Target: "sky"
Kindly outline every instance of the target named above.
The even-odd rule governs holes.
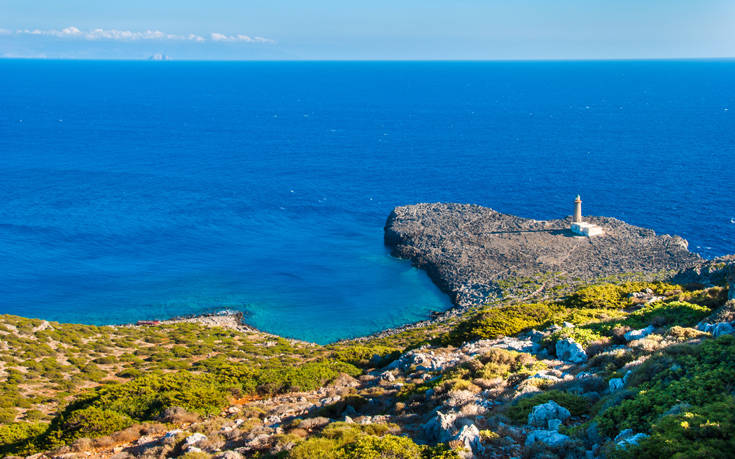
[[[695,58],[735,57],[735,0],[373,0],[369,2],[334,0],[31,0],[0,0],[0,58],[132,59],[165,58],[181,60],[481,60]]]

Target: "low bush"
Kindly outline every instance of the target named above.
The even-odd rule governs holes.
[[[565,300],[564,304],[569,307],[580,308],[601,308],[620,309],[632,305],[632,300],[628,297],[631,293],[643,291],[650,288],[656,295],[670,295],[676,292],[681,292],[681,287],[676,285],[660,282],[625,282],[618,284],[610,283],[593,285],[580,289],[571,295]]]
[[[685,458],[697,458],[722,459],[732,457],[735,447],[735,399],[727,396],[726,400],[688,409],[681,413],[664,416],[654,424],[650,437],[640,442],[638,446],[629,449],[625,451],[619,449],[615,451],[614,456],[629,458],[657,459],[662,457]]]
[[[36,445],[37,437],[41,435],[47,428],[49,424],[37,422],[24,422],[5,425],[0,426],[0,455],[6,456],[11,454],[18,455],[29,455],[36,451]]]
[[[346,459],[350,458],[373,459],[454,459],[459,457],[456,453],[450,450],[444,445],[431,446],[419,445],[409,438],[395,435],[399,428],[392,424],[378,424],[360,425],[337,422],[329,425],[318,436],[314,436],[296,445],[292,450],[288,452],[286,457],[294,459]]]
[[[381,367],[386,365],[397,358],[401,352],[399,348],[378,345],[374,346],[358,345],[354,344],[352,345],[335,347],[332,354],[332,358],[341,361],[349,363],[358,367],[366,368],[367,366]]]
[[[551,390],[536,394],[532,396],[518,400],[517,402],[509,407],[506,413],[515,423],[524,424],[528,421],[528,416],[534,407],[552,400],[564,408],[568,409],[573,416],[578,416],[589,413],[590,409],[590,400],[580,395],[555,390]]]
[[[613,436],[622,429],[630,428],[638,432],[649,432],[653,423],[662,415],[673,407],[684,403],[697,406],[726,401],[732,391],[735,378],[735,336],[727,335],[715,339],[707,340],[699,344],[684,344],[669,347],[650,358],[636,370],[628,379],[630,396],[616,405],[606,409],[596,418],[601,432],[609,436]]]
[[[492,339],[504,336],[510,336],[532,328],[538,328],[550,323],[559,310],[558,306],[542,303],[503,306],[484,310],[467,320],[461,323],[445,337],[446,344],[460,345],[465,342],[481,339]]]

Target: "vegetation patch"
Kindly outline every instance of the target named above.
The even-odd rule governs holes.
[[[730,457],[735,449],[735,404],[734,397],[726,397],[723,401],[690,408],[679,414],[672,414],[663,417],[653,425],[651,436],[643,440],[637,446],[624,451],[619,449],[614,451],[612,455],[625,458],[636,458],[655,459],[663,457],[686,458],[701,458],[722,459]]]
[[[735,353],[735,336],[728,335],[715,339],[711,339],[695,345],[687,344],[672,346],[650,358],[629,377],[630,396],[618,404],[603,411],[597,418],[600,431],[611,437],[621,430],[630,428],[637,432],[650,432],[653,424],[669,410],[684,403],[694,406],[703,406],[717,402],[727,402],[730,393],[735,389],[735,361],[732,357]]]
[[[573,416],[580,416],[590,413],[590,400],[580,395],[570,393],[557,390],[549,390],[551,391],[542,392],[519,400],[508,408],[506,413],[515,423],[522,424],[526,423],[529,415],[534,407],[552,400],[561,406],[569,410]]]

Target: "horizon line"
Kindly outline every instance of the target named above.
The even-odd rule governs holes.
[[[342,59],[343,58],[324,59],[320,58],[284,59],[275,58],[271,59],[210,59],[186,58],[182,59],[170,58],[163,59],[143,58],[103,58],[47,57],[0,56],[0,60],[52,61],[123,62],[154,62],[158,63],[169,62],[288,62],[352,62],[356,63],[361,62],[447,62],[558,62],[617,62],[640,61],[704,61],[735,60],[735,56],[689,57],[630,57],[608,58],[518,58],[496,59],[463,59],[441,58],[432,59],[392,58]]]

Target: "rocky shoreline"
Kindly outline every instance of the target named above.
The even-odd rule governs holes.
[[[446,203],[426,203],[397,207],[390,213],[385,226],[385,242],[394,256],[411,260],[414,265],[424,270],[441,290],[448,294],[456,306],[467,307],[503,297],[508,298],[522,293],[519,284],[531,285],[541,291],[572,282],[587,282],[624,273],[640,273],[643,277],[652,278],[666,272],[672,274],[701,265],[704,261],[699,255],[688,251],[688,243],[679,236],[657,235],[652,230],[634,226],[611,217],[586,217],[586,221],[600,226],[606,231],[604,235],[591,238],[576,236],[570,231],[571,217],[545,221],[529,219],[501,213],[478,205]]]

